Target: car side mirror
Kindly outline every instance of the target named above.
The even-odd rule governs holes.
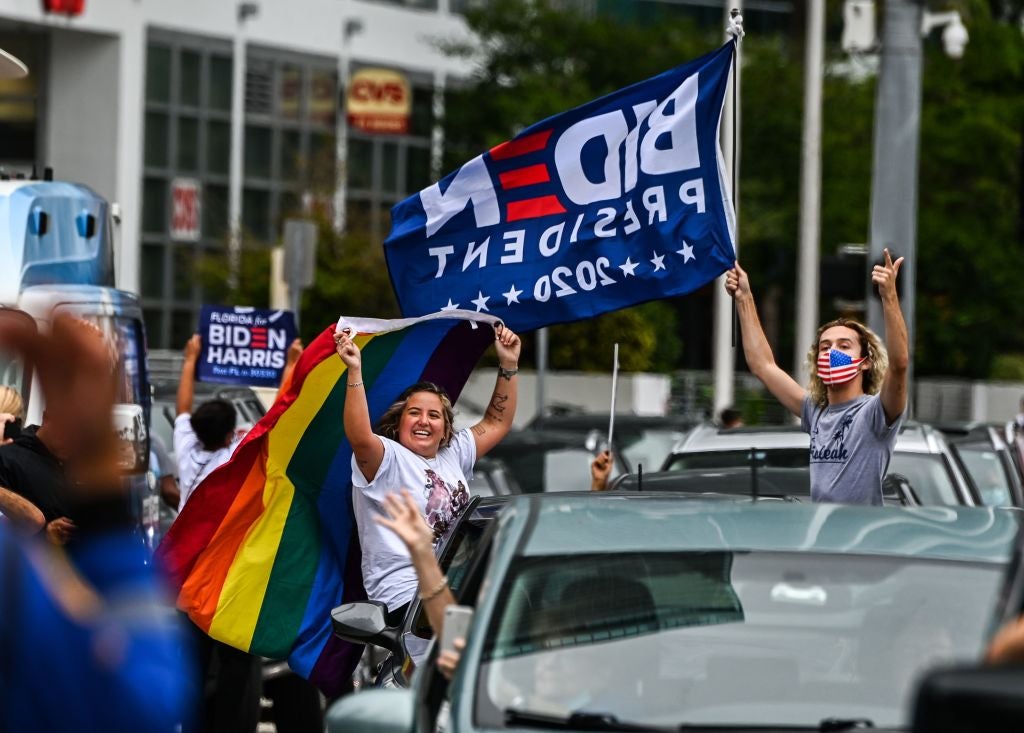
[[[379,601],[359,601],[339,606],[331,610],[333,633],[340,638],[354,643],[374,645],[396,653],[400,653],[400,628],[388,624],[386,604]]]
[[[356,730],[365,733],[411,733],[415,723],[414,691],[409,689],[393,689],[370,689],[342,697],[328,709],[326,719],[327,733],[351,733]]]
[[[1024,665],[982,666],[966,666],[938,669],[927,674],[921,682],[915,699],[912,733],[1007,733],[1024,730]]]

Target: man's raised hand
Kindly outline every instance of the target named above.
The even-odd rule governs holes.
[[[884,264],[880,265],[874,265],[872,273],[872,281],[878,288],[880,297],[884,298],[888,296],[896,296],[896,280],[898,272],[905,258],[900,256],[894,263],[887,247],[884,251]]]
[[[726,272],[725,288],[727,292],[731,297],[736,298],[750,295],[750,289],[748,275],[736,261],[734,267]]]

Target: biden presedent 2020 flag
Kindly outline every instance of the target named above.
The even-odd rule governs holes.
[[[410,317],[459,308],[497,315],[511,328],[524,330],[586,318],[649,300],[689,293],[717,277],[734,263],[734,214],[717,135],[736,42],[730,41],[718,50],[689,63],[530,126],[518,136],[474,158],[438,182],[392,208],[392,229],[384,247],[391,278],[403,315]]]

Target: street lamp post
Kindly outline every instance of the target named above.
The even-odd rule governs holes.
[[[870,264],[882,261],[884,248],[905,259],[900,271],[902,286],[901,304],[906,322],[910,352],[910,378],[913,374],[915,334],[916,258],[916,229],[918,194],[918,162],[922,85],[922,35],[945,23],[943,42],[947,55],[956,58],[962,56],[968,37],[957,12],[930,14],[924,11],[920,2],[912,0],[887,0],[884,9],[881,56],[875,112],[873,165],[870,225]],[[884,333],[884,323],[880,300],[873,295],[870,279],[867,288],[867,324],[878,333]],[[909,389],[911,410],[913,406],[913,391]]]

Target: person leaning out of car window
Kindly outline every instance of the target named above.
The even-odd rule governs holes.
[[[894,261],[886,248],[883,263],[873,267],[872,280],[878,290],[884,318],[886,345],[867,326],[850,319],[837,319],[820,327],[808,353],[809,389],[805,389],[777,365],[758,316],[747,273],[737,263],[727,273],[725,287],[736,303],[741,328],[743,348],[748,367],[783,405],[801,420],[802,429],[810,435],[810,480],[812,501],[882,505],[882,484],[906,410],[909,357],[907,330],[900,308],[896,285],[897,275],[904,258]]]

